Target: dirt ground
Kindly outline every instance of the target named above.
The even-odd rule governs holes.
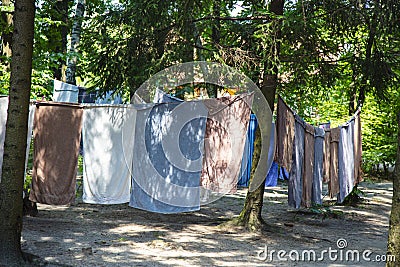
[[[385,266],[380,260],[380,255],[385,255],[392,193],[392,183],[388,182],[375,183],[363,182],[359,187],[365,194],[364,201],[356,207],[334,205],[334,201],[324,199],[325,207],[314,212],[303,210],[290,210],[287,205],[287,186],[283,184],[266,190],[263,211],[263,216],[270,229],[262,234],[249,233],[239,229],[221,229],[218,225],[240,213],[247,189],[240,189],[235,195],[228,195],[202,208],[197,212],[169,215],[157,214],[131,208],[127,204],[119,205],[102,205],[84,204],[79,201],[73,206],[60,206],[38,205],[39,213],[37,217],[24,217],[23,242],[24,251],[37,255],[48,262],[47,266],[346,266]],[[311,250],[316,253],[314,259]]]

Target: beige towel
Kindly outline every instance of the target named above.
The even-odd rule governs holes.
[[[206,189],[220,193],[235,193],[246,138],[246,134],[250,117],[251,107],[254,93],[238,95],[233,97],[226,97],[215,99],[207,99],[203,102],[210,112],[207,120],[204,147],[204,151],[203,164],[201,178],[201,185]]]
[[[278,164],[282,167],[286,168],[289,173],[292,165],[293,142],[294,138],[294,115],[290,108],[286,104],[281,97],[278,97],[277,116],[276,126],[277,138],[276,153],[275,158]]]
[[[338,170],[338,149],[340,134],[340,129],[341,128],[338,127],[331,129],[330,138],[330,180],[328,186],[329,193],[331,198],[334,198],[339,192]]]
[[[323,154],[324,152],[323,159],[323,181],[324,183],[328,183],[330,180],[330,138],[331,130],[329,129],[325,129],[324,149]]]
[[[82,119],[83,109],[78,105],[47,102],[38,104],[34,117],[34,156],[32,182],[32,187],[29,197],[31,201],[45,204],[60,205],[70,204],[74,202],[75,196],[77,165],[81,132]]]

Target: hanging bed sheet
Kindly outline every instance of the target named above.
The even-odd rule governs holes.
[[[202,101],[190,101],[192,102],[151,104],[135,105],[137,110],[133,154],[132,181],[132,192],[129,204],[132,207],[160,213],[173,213],[200,210],[200,176],[202,167],[203,145],[208,112]]]
[[[132,105],[88,105],[84,107],[82,135],[83,141],[83,148],[85,152],[83,156],[83,194],[82,198],[85,203],[102,204],[117,204],[129,202],[130,196],[130,183],[133,147],[133,137],[136,112]]]

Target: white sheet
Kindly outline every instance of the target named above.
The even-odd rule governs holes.
[[[133,138],[136,112],[132,111],[128,112],[128,109],[134,109],[128,105],[109,106],[91,105],[84,108],[82,136],[83,140],[84,155],[83,184],[83,200],[85,203],[108,204],[117,204],[129,202],[130,196],[130,183],[133,149]]]
[[[79,87],[77,86],[62,82],[58,80],[54,80],[54,84],[53,101],[59,102],[63,102],[78,103]]]

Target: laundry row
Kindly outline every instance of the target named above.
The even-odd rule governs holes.
[[[52,99],[54,102],[77,103],[85,103],[108,104],[121,104],[123,103],[121,95],[111,92],[107,92],[100,98],[97,91],[87,92],[86,88],[70,84],[54,79],[53,84],[53,94]]]
[[[82,105],[67,103],[37,102],[34,118],[34,156],[32,182],[30,200],[35,202],[58,205],[71,204],[75,199],[77,164],[81,133],[83,144],[83,201],[87,203],[109,204],[126,203],[133,207],[157,212],[168,213],[198,210],[201,203],[209,202],[209,195],[231,193],[235,192],[240,169],[242,154],[250,115],[253,94],[243,94],[237,96],[186,102],[181,103],[177,102],[128,105]]]
[[[237,185],[240,187],[248,187],[250,180],[252,166],[252,161],[254,149],[255,133],[258,123],[257,119],[255,114],[251,114],[250,119],[245,146],[242,158],[241,168]],[[265,187],[274,187],[278,185],[278,179],[283,180],[289,180],[289,174],[285,168],[279,166],[276,161],[273,161],[275,154],[276,140],[276,129],[275,124],[276,123],[272,122],[271,128],[269,149],[268,156],[268,162],[272,162],[272,163],[266,176]]]
[[[330,197],[337,197],[337,202],[342,203],[352,190],[354,186],[362,180],[361,159],[362,154],[360,109],[355,113],[348,122],[336,128],[328,129],[325,127],[316,127],[307,123],[290,109],[280,96],[278,99],[276,125],[277,136],[275,160],[282,167],[288,170],[289,174],[288,191],[288,205],[295,208],[305,207],[309,207],[315,204],[322,204],[322,182],[327,183]]]

